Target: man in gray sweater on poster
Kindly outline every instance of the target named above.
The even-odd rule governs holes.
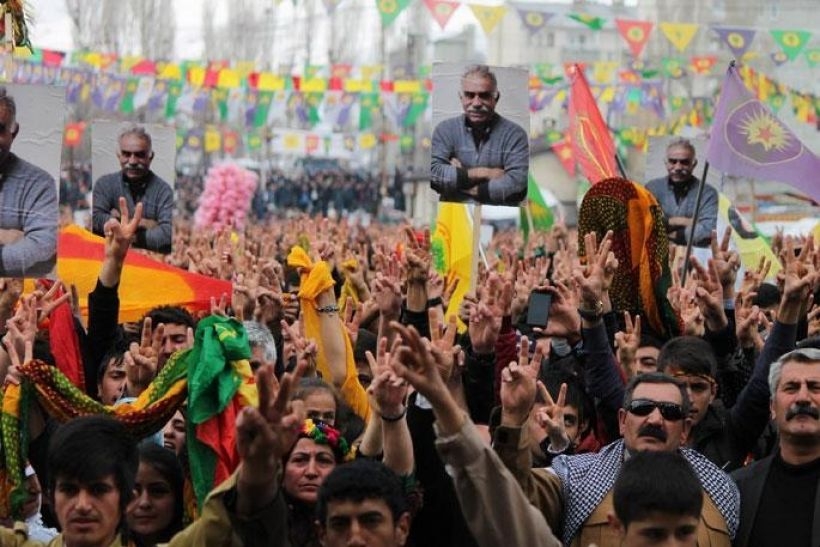
[[[58,226],[58,207],[57,186],[52,176],[42,169],[20,158],[11,152],[11,146],[20,129],[16,119],[16,104],[13,98],[6,94],[5,87],[0,87],[0,277],[44,277],[53,271],[56,261]]]
[[[172,240],[172,218],[174,206],[173,190],[169,184],[149,169],[154,156],[151,137],[141,126],[133,126],[124,130],[119,136],[117,154],[122,170],[102,176],[94,183],[92,193],[92,215],[93,233],[104,237],[103,227],[111,216],[119,218],[119,198],[124,196],[131,216],[137,203],[143,202],[143,218],[135,236],[134,247],[167,254],[171,252]]]

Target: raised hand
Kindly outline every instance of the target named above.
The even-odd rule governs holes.
[[[105,250],[106,256],[110,256],[119,260],[124,260],[127,251],[135,237],[141,221],[143,212],[143,206],[141,202],[136,204],[133,218],[130,217],[128,210],[127,203],[124,197],[119,197],[119,219],[112,217],[105,224],[103,228],[105,239]]]
[[[123,361],[125,365],[127,378],[126,391],[129,396],[138,396],[149,385],[156,375],[158,367],[158,361],[161,350],[164,333],[164,324],[159,324],[156,329],[152,329],[152,321],[150,317],[145,317],[140,343],[132,342],[128,350],[124,355]]]
[[[553,400],[548,391],[542,382],[538,380],[537,385],[538,392],[545,403],[544,407],[541,407],[535,412],[533,417],[538,424],[546,433],[550,440],[550,444],[553,450],[558,451],[563,451],[570,445],[571,441],[567,435],[564,420],[564,412],[567,388],[567,384],[563,383],[560,388],[557,401]]]
[[[536,381],[544,355],[540,346],[536,346],[532,359],[529,358],[529,341],[525,336],[521,338],[518,362],[512,362],[502,370],[502,380],[500,394],[502,406],[502,425],[521,426],[527,418],[535,400],[536,390]]]
[[[278,391],[274,392],[275,378],[273,365],[264,365],[256,371],[256,383],[259,395],[259,408],[245,407],[237,417],[236,423],[237,439],[237,450],[242,461],[239,471],[237,486],[238,491],[237,510],[240,514],[251,514],[271,501],[277,492],[276,484],[277,474],[282,461],[295,443],[306,415],[302,401],[291,401],[291,396],[304,370],[299,367],[292,373],[286,373],[279,384]]]
[[[635,370],[637,350],[640,345],[641,329],[641,320],[640,315],[636,315],[633,323],[632,318],[629,312],[624,312],[625,327],[623,331],[618,331],[614,336],[616,348],[616,358],[618,362],[628,378],[630,378],[635,374]]]
[[[442,378],[447,384],[451,385],[459,380],[461,371],[459,364],[460,347],[455,344],[457,333],[457,322],[456,317],[452,315],[448,316],[447,324],[443,327],[441,322],[442,318],[441,311],[437,308],[429,308],[428,313],[431,337],[431,346],[433,351],[438,353],[436,361]]]

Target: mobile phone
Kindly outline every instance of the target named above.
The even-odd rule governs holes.
[[[527,324],[531,326],[546,327],[548,321],[552,298],[550,293],[534,291],[530,293],[528,301]]]

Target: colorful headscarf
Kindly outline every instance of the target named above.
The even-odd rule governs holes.
[[[579,211],[579,253],[584,254],[584,235],[595,231],[600,242],[608,230],[613,230],[612,249],[619,263],[610,291],[613,309],[641,315],[648,330],[660,337],[667,338],[676,335],[679,331],[677,319],[666,297],[666,293],[671,283],[671,273],[669,265],[669,248],[662,209],[653,195],[642,186],[623,178],[606,179],[591,187],[584,198]]]
[[[303,424],[298,437],[300,439],[304,438],[312,440],[318,444],[330,447],[337,462],[340,463],[351,460],[355,457],[355,451],[337,429],[323,422],[315,422],[311,419],[306,419]]]

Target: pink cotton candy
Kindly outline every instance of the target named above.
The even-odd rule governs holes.
[[[196,228],[210,228],[214,230],[225,228],[243,229],[250,207],[252,198],[258,186],[258,175],[233,163],[223,163],[212,166],[206,175],[203,192],[199,200],[199,205],[194,217]]]

